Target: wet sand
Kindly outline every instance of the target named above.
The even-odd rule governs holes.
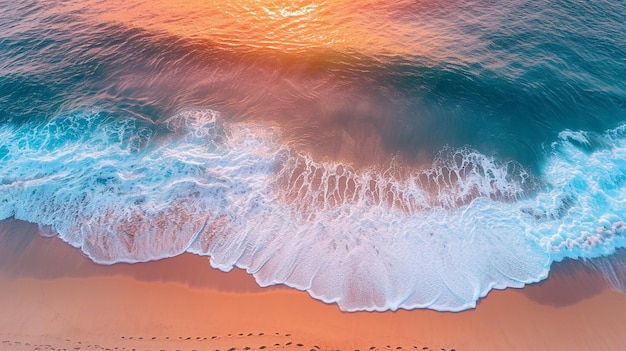
[[[458,313],[445,313],[423,310],[376,313],[343,313],[334,305],[328,305],[312,299],[306,293],[284,288],[263,289],[256,286],[252,277],[240,271],[224,273],[210,269],[206,258],[187,255],[157,262],[129,265],[99,266],[92,263],[77,250],[68,247],[55,238],[43,238],[32,234],[37,228],[20,223],[4,224],[0,233],[0,350],[187,350],[232,351],[289,349],[300,350],[493,350],[626,350],[626,295],[609,290],[601,277],[577,263],[566,263],[556,267],[548,281],[519,290],[494,291],[474,310]]]

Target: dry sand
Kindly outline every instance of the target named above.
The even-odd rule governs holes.
[[[376,313],[343,313],[334,305],[327,305],[312,299],[305,293],[284,288],[258,289],[251,277],[240,271],[221,273],[210,269],[206,258],[187,255],[157,262],[131,265],[97,266],[58,240],[26,235],[34,229],[20,223],[0,234],[0,350],[186,350],[232,351],[289,349],[298,350],[425,350],[607,350],[626,350],[626,296],[609,290],[600,277],[572,263],[559,266],[548,281],[520,290],[494,291],[473,310],[460,313],[445,313],[423,310]],[[19,231],[21,236],[10,236],[11,231]]]

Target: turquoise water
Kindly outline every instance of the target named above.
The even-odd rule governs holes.
[[[43,235],[56,235],[100,264],[161,259],[187,252],[210,256],[211,266],[227,271],[237,265],[254,275],[260,285],[287,284],[349,311],[424,308],[455,311],[470,308],[493,288],[521,287],[547,277],[552,262],[612,255],[626,244],[626,7],[620,2],[512,1],[505,4],[464,1],[416,3],[400,1],[381,4],[372,1],[325,3],[262,4],[258,13],[245,6],[186,2],[184,16],[157,3],[74,2],[52,3],[0,2],[0,219],[14,218],[39,224]]]

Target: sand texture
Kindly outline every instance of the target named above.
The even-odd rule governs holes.
[[[206,258],[188,255],[162,261],[131,265],[97,266],[58,240],[36,237],[15,239],[3,233],[0,240],[0,350],[186,350],[230,351],[291,349],[299,350],[507,350],[626,350],[626,295],[611,291],[596,274],[572,264],[554,270],[553,276],[546,282],[519,290],[494,291],[473,310],[460,313],[445,313],[423,310],[376,313],[343,313],[334,305],[327,305],[309,297],[307,293],[284,288],[263,289],[256,287],[252,278],[241,271],[222,273],[210,269]]]

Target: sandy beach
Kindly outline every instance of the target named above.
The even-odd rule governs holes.
[[[473,310],[457,313],[445,313],[423,310],[376,313],[343,313],[336,307],[312,299],[307,293],[279,287],[258,288],[250,275],[239,270],[223,274],[210,268],[206,258],[188,255],[160,261],[130,265],[99,266],[92,263],[79,252],[56,239],[39,237],[34,226],[16,222],[3,226],[0,244],[0,350],[199,350],[221,351],[294,349],[299,350],[525,350],[623,350],[626,346],[626,296],[609,290],[601,277],[575,263],[561,264],[547,281],[522,289],[494,291]]]

